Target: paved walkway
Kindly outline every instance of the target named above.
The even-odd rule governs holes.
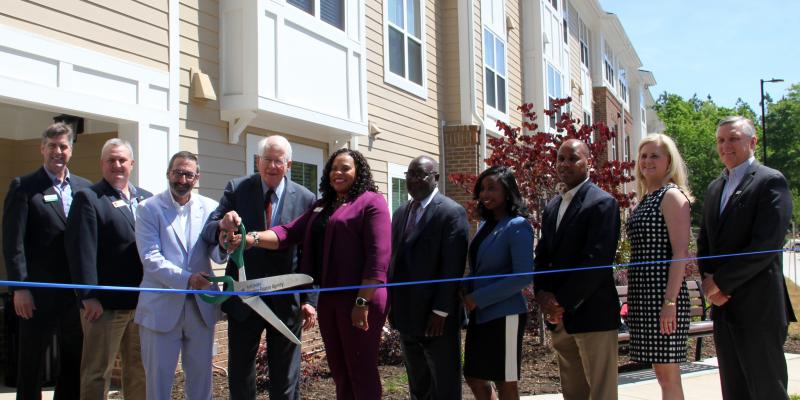
[[[683,387],[686,400],[713,400],[722,399],[718,369],[686,374],[682,376]],[[654,379],[635,383],[619,385],[619,400],[627,400],[654,399],[660,397],[660,387]],[[788,388],[789,394],[800,394],[800,355],[794,354],[786,354],[789,380]],[[531,400],[563,400],[562,394],[545,394],[547,395],[523,396],[522,399]],[[716,357],[699,362],[703,364],[716,366]]]

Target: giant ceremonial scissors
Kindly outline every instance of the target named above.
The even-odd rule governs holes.
[[[229,255],[238,268],[238,281],[234,281],[231,276],[207,277],[210,282],[226,284],[237,292],[253,292],[266,293],[309,284],[313,283],[313,278],[304,274],[288,274],[250,280],[247,280],[244,265],[244,252],[247,241],[243,240],[234,252]],[[257,295],[240,295],[241,300],[290,340],[298,345],[302,344],[297,337],[274,313]],[[219,304],[226,300],[231,296],[222,294],[214,295],[200,294],[201,298],[208,303]],[[244,239],[246,231],[241,223],[238,230]]]

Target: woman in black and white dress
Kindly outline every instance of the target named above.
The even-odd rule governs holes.
[[[678,363],[686,362],[687,349],[686,345],[690,320],[688,292],[684,279],[690,232],[690,205],[692,197],[687,185],[687,175],[685,165],[672,139],[662,134],[651,134],[640,142],[636,168],[637,188],[639,203],[627,222],[627,234],[631,244],[631,266],[628,270],[628,323],[631,335],[630,352],[632,360],[652,364],[661,389],[663,399],[684,399]]]

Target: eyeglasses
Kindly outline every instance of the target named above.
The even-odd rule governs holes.
[[[273,165],[277,167],[282,167],[286,162],[282,159],[272,159],[268,158],[261,156],[263,157],[260,157],[261,161],[267,165]]]
[[[421,172],[423,173],[415,172],[411,172],[408,171],[404,172],[406,179],[410,179],[423,180],[430,176],[435,174],[435,172]]]
[[[174,177],[178,179],[182,177],[189,181],[193,181],[195,179],[199,176],[199,174],[194,172],[178,170],[172,170],[171,172]]]

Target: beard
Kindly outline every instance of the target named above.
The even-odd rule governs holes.
[[[174,183],[170,183],[170,189],[173,195],[177,197],[183,197],[187,196],[191,191],[194,185],[188,184]]]

